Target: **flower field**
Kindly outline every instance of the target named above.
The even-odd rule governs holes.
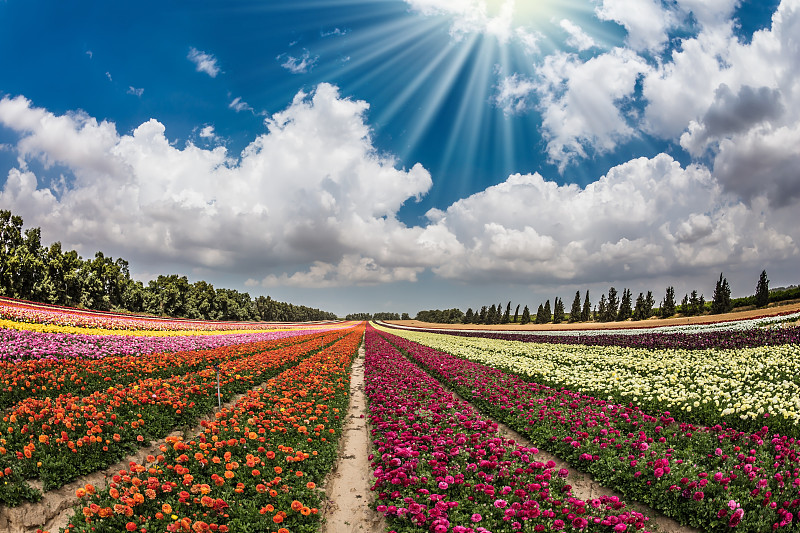
[[[800,506],[800,448],[796,439],[765,428],[753,432],[742,432],[722,424],[700,425],[679,422],[667,411],[644,411],[635,403],[620,404],[561,388],[553,388],[525,379],[514,371],[472,361],[386,333],[381,333],[412,360],[492,417],[503,422],[591,475],[600,482],[681,521],[707,531],[725,531],[735,528],[746,531],[795,530]]]
[[[28,323],[43,328],[54,325],[72,328],[97,329],[123,332],[134,332],[142,330],[157,331],[164,333],[190,331],[194,333],[234,331],[263,330],[265,323],[190,320],[143,316],[136,316],[117,313],[93,311],[39,304],[30,302],[0,298],[0,320],[4,320],[2,327],[12,327],[12,323]],[[273,325],[280,328],[290,327],[291,324],[282,323]],[[303,323],[301,327],[307,328],[309,324]]]
[[[376,454],[372,463],[377,480],[372,490],[378,491],[377,510],[387,516],[396,531],[430,531],[441,533],[540,531],[626,531],[643,530],[648,519],[639,513],[627,510],[624,503],[613,497],[602,497],[586,502],[573,497],[565,479],[566,471],[554,470],[554,463],[538,461],[536,448],[527,448],[499,436],[496,423],[483,417],[467,403],[457,400],[436,381],[404,357],[374,330],[366,332],[366,386]]]
[[[264,386],[249,392],[231,408],[220,411],[212,422],[204,423],[204,431],[188,441],[173,437],[160,448],[161,454],[147,458],[146,464],[135,464],[113,476],[111,485],[100,492],[90,485],[78,492],[83,501],[68,527],[70,531],[116,532],[121,531],[154,531],[313,532],[318,528],[321,493],[315,488],[334,464],[337,438],[343,423],[338,414],[348,403],[349,369],[362,338],[363,328],[352,328],[330,345],[271,379]]]
[[[771,430],[800,438],[800,347],[798,343],[730,349],[649,349],[620,346],[589,346],[573,344],[544,344],[482,338],[475,338],[411,331],[391,330],[397,335],[466,359],[502,369],[543,385],[572,390],[616,403],[632,403],[647,411],[669,410],[680,421],[709,425],[724,423],[744,431],[756,431],[767,425]]]
[[[39,493],[24,481],[39,477],[47,491],[81,476],[112,464],[153,439],[162,438],[175,427],[183,426],[212,411],[218,402],[216,395],[217,377],[214,367],[218,368],[223,401],[227,401],[235,394],[247,391],[346,335],[347,331],[338,331],[293,337],[288,345],[284,339],[201,352],[179,352],[139,358],[128,356],[107,358],[88,367],[85,361],[67,359],[61,369],[58,364],[32,378],[44,393],[58,391],[56,395],[32,395],[9,406],[3,416],[4,435],[0,442],[0,468],[3,472],[3,484],[0,488],[0,501],[11,504],[37,499]],[[70,391],[61,393],[59,386]],[[158,363],[152,361],[160,356]]]

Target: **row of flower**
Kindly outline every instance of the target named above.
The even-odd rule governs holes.
[[[291,330],[279,330],[234,334],[167,336],[145,336],[107,335],[78,333],[42,332],[20,329],[0,329],[0,363],[7,362],[14,363],[27,360],[73,358],[99,359],[111,355],[122,356],[208,349],[278,339],[296,335],[306,334],[312,331],[323,332],[338,328],[298,328]]]
[[[235,350],[222,349],[218,357],[210,356],[216,363],[218,372],[209,367],[163,377],[145,375],[139,379],[125,383],[110,382],[102,389],[86,394],[65,393],[52,397],[30,397],[15,404],[5,411],[0,432],[0,502],[13,505],[23,500],[37,500],[41,494],[26,483],[26,479],[41,478],[45,490],[58,487],[69,481],[112,464],[153,439],[162,438],[174,428],[191,424],[199,417],[211,412],[220,400],[226,401],[236,394],[245,392],[346,335],[347,331],[340,330],[324,334],[316,334],[283,348],[242,354]],[[219,383],[221,398],[216,397]]]
[[[0,298],[0,319],[26,323],[45,324],[85,328],[96,328],[112,330],[147,330],[167,332],[172,331],[204,331],[217,332],[233,330],[263,330],[269,324],[248,322],[212,321],[189,320],[144,316],[135,316],[117,313],[94,311]],[[281,323],[275,327],[291,327],[293,324]]]
[[[734,350],[711,349],[699,350],[649,350],[609,346],[602,347],[594,346],[539,344],[428,333],[392,330],[398,335],[451,354],[512,372],[532,381],[557,388],[565,388],[619,403],[631,402],[647,410],[670,410],[678,420],[709,425],[724,423],[748,431],[755,431],[766,425],[774,431],[800,437],[800,343],[766,347],[744,348]]]
[[[760,321],[748,321],[743,325],[729,322],[713,328],[686,330],[682,327],[673,327],[668,329],[654,328],[644,328],[636,330],[583,330],[540,332],[509,332],[486,330],[431,329],[384,324],[383,326],[398,330],[445,333],[456,336],[537,343],[563,344],[593,346],[615,346],[648,349],[735,349],[748,347],[773,346],[791,343],[800,344],[800,326],[762,327],[762,322],[771,320],[764,319]],[[778,321],[787,320],[786,316],[774,318]],[[796,317],[800,314],[794,313],[790,317]]]
[[[53,397],[68,393],[83,395],[106,388],[114,384],[127,384],[146,377],[163,378],[209,368],[222,362],[231,362],[255,353],[264,352],[299,343],[308,342],[319,345],[323,337],[321,333],[305,333],[299,330],[284,336],[276,335],[274,339],[223,346],[211,349],[137,355],[135,351],[131,354],[107,355],[97,360],[75,356],[61,359],[52,358],[23,360],[15,362],[0,361],[0,409],[4,409],[17,402],[30,398]]]
[[[668,411],[651,415],[632,405],[625,406],[564,390],[558,390],[524,380],[515,374],[459,358],[387,333],[382,333],[413,360],[491,416],[506,423],[538,444],[593,475],[598,481],[685,523],[710,531],[726,531],[733,526],[746,531],[765,531],[797,528],[800,511],[800,447],[794,438],[771,433],[766,429],[752,433],[744,433],[723,425],[699,426],[676,422]]]
[[[519,445],[512,439],[505,439],[498,433],[497,424],[483,417],[467,403],[456,399],[435,380],[405,358],[372,328],[366,331],[365,389],[374,437],[372,463],[374,469],[377,510],[388,518],[394,530],[408,533],[424,531],[460,533],[534,531],[599,531],[617,532],[643,530],[649,518],[630,510],[616,497],[605,496],[587,501],[573,498],[570,485],[566,484],[567,469],[555,470],[553,461],[540,461],[538,449]]]
[[[337,342],[266,382],[263,387],[250,391],[231,408],[218,412],[212,421],[203,423],[204,430],[191,440],[170,437],[157,456],[148,456],[144,464],[131,463],[128,468],[112,476],[108,487],[101,490],[89,485],[77,492],[81,500],[66,529],[73,532],[189,531],[310,533],[318,530],[322,495],[317,488],[335,463],[338,440],[344,420],[337,414],[347,412],[350,366],[363,336],[363,327],[353,328]]]

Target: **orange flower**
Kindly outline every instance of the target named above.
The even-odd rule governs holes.
[[[277,515],[273,516],[273,522],[277,524],[279,524],[283,522],[283,517],[279,514],[275,514]]]
[[[310,489],[314,489],[316,486],[314,482],[313,481],[309,481],[306,485],[307,488]]]
[[[300,510],[301,514],[305,516],[307,516],[311,514],[311,510],[309,507],[303,506]]]
[[[275,473],[280,474],[282,473],[282,467],[278,466],[275,466],[274,469]]]
[[[163,513],[165,514],[169,514],[172,512],[172,508],[170,504],[166,503],[164,503],[161,508]]]
[[[291,509],[294,511],[299,511],[303,506],[301,502],[297,500],[293,500],[291,504]]]

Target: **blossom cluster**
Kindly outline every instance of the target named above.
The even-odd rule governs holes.
[[[14,363],[25,360],[75,358],[99,359],[111,355],[120,356],[207,349],[275,339],[296,335],[308,334],[309,329],[288,329],[257,332],[221,334],[217,335],[196,335],[192,334],[163,336],[159,335],[120,335],[114,334],[102,335],[93,330],[92,333],[42,332],[25,329],[0,329],[0,362],[8,361]],[[328,331],[336,328],[319,328],[314,331]]]
[[[460,358],[386,333],[382,333],[413,360],[491,416],[506,423],[538,444],[593,475],[596,480],[685,523],[710,531],[727,531],[735,527],[747,531],[766,531],[796,528],[800,515],[800,444],[795,438],[771,432],[766,426],[755,432],[742,432],[722,424],[707,426],[678,423],[668,411],[649,414],[632,404],[622,405],[563,389],[556,389],[527,381],[516,374]]]
[[[0,319],[21,323],[53,325],[81,328],[129,331],[145,330],[166,332],[175,331],[216,332],[258,330],[266,329],[268,324],[261,322],[214,321],[167,318],[151,316],[139,316],[119,313],[80,309],[4,298],[0,297]],[[272,324],[282,328],[297,325],[290,323]],[[308,327],[309,323],[301,323],[301,327]]]
[[[800,437],[800,343],[735,349],[662,349],[656,350],[609,346],[554,345],[393,330],[400,336],[467,359],[503,369],[539,383],[557,388],[565,388],[618,403],[631,402],[647,410],[670,410],[678,420],[708,425],[724,422],[742,430],[755,431],[764,426],[791,436]]]
[[[587,502],[572,496],[566,469],[556,470],[553,461],[539,461],[538,450],[501,437],[494,422],[481,416],[474,408],[445,391],[439,383],[403,357],[371,327],[365,335],[365,392],[368,398],[369,419],[373,429],[375,455],[370,457],[374,469],[377,510],[386,516],[397,531],[425,531],[462,533],[532,531],[601,531],[616,532],[642,530],[648,518],[627,508],[617,497],[600,497]]]
[[[349,369],[364,333],[362,327],[351,329],[334,343],[269,380],[262,387],[250,391],[231,408],[220,410],[210,422],[203,422],[203,431],[189,440],[171,436],[155,456],[148,456],[142,465],[131,461],[129,467],[113,475],[108,486],[102,490],[90,485],[78,490],[77,496],[81,498],[67,528],[74,532],[164,531],[169,532],[242,532],[309,533],[318,530],[321,495],[317,487],[333,466],[343,421],[339,414],[347,407],[350,382]]]
[[[630,329],[542,331],[535,332],[478,330],[432,329],[385,324],[381,326],[401,331],[438,332],[455,336],[526,342],[542,344],[555,344],[597,346],[615,346],[646,349],[682,349],[687,350],[716,348],[725,349],[779,345],[791,343],[800,345],[800,326],[762,327],[770,323],[798,317],[800,313],[793,314],[742,321],[720,323],[707,326],[694,325],[688,326],[672,326],[661,328],[643,328]]]
[[[5,410],[0,431],[0,501],[12,505],[24,500],[36,500],[40,494],[24,481],[39,476],[47,490],[114,463],[152,439],[161,438],[175,427],[189,424],[235,394],[244,392],[350,333],[352,329],[219,349],[199,354],[195,352],[171,354],[162,365],[145,359],[142,365],[137,357],[108,358],[108,364],[68,375],[55,366],[38,378],[32,377],[45,395],[31,395],[15,403]],[[80,391],[62,393],[57,388],[62,385],[73,390],[79,385]],[[62,370],[73,369],[67,361]],[[170,370],[169,362],[175,363],[177,368]],[[181,369],[182,358],[189,364]],[[219,385],[222,398],[216,398]]]

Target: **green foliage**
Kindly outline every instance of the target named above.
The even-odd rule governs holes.
[[[660,318],[666,318],[671,316],[676,313],[676,307],[675,294],[674,287],[670,286],[666,288],[665,297],[660,306],[661,311]]]
[[[565,318],[565,314],[563,300],[557,297],[554,302],[553,317],[553,323],[557,324],[563,322]]]
[[[632,295],[630,289],[624,288],[622,298],[620,305],[616,318],[617,321],[624,321],[631,317],[632,313]]]
[[[581,321],[586,322],[590,320],[591,316],[591,306],[589,296],[589,292],[587,289],[583,305],[581,312]]]
[[[204,280],[191,284],[186,277],[177,275],[159,276],[145,287],[142,283],[131,279],[128,262],[122,258],[114,259],[98,251],[93,258],[84,260],[74,250],[64,251],[59,241],[45,248],[41,243],[41,232],[39,228],[23,230],[23,219],[6,210],[0,210],[0,295],[46,303],[108,311],[112,310],[206,320],[318,321],[336,319],[336,315],[307,307],[278,302],[259,296],[254,303],[249,294],[229,289],[216,289]]]
[[[526,305],[523,310],[520,323],[524,325],[525,324],[527,324],[531,322],[530,312],[528,306]]]
[[[614,321],[617,317],[619,305],[619,301],[616,289],[614,287],[610,287],[608,294],[608,298],[606,304],[605,317],[600,319],[605,322],[610,322]]]
[[[769,285],[769,280],[767,276],[765,269],[761,274],[758,281],[756,289],[755,298],[755,305],[758,307],[764,307],[768,304],[770,300]]]
[[[577,322],[581,320],[581,306],[580,291],[576,291],[575,297],[572,304],[571,309],[569,316],[569,322],[572,323]]]
[[[421,321],[435,323],[444,323],[455,324],[463,322],[464,314],[461,310],[454,308],[453,309],[443,310],[433,310],[419,311],[414,319]]]
[[[721,272],[719,279],[716,283],[715,289],[712,297],[711,312],[713,314],[727,313],[732,309],[731,298],[730,296],[731,292],[727,279],[723,277]]]

